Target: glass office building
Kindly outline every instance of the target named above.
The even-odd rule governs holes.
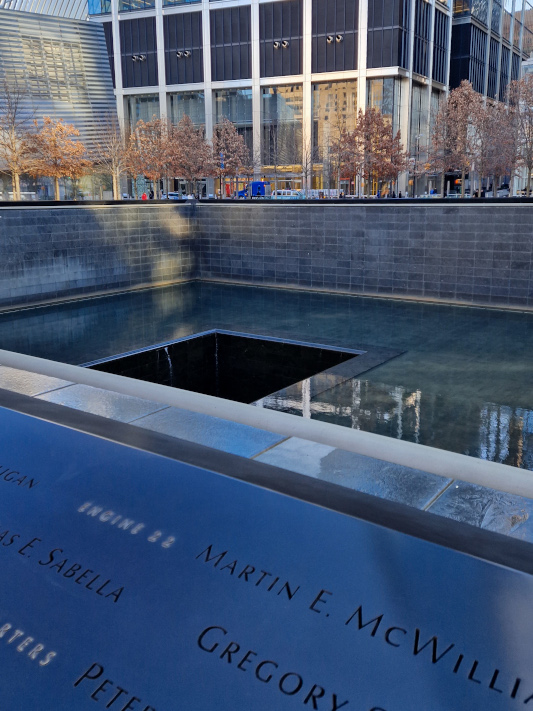
[[[353,129],[358,111],[374,105],[389,117],[411,155],[424,156],[431,132],[432,117],[444,92],[468,78],[477,90],[494,98],[504,98],[509,81],[518,75],[521,60],[533,45],[533,0],[453,0],[385,0],[225,0],[109,0],[91,0],[91,19],[103,25],[114,79],[118,113],[130,121],[135,114],[137,102],[146,102],[150,95],[161,116],[176,121],[188,111],[196,124],[204,123],[207,137],[212,136],[213,127],[223,116],[234,122],[248,145],[257,175],[280,175],[289,187],[300,187],[304,179],[315,187],[322,187],[330,169],[329,149],[341,128]]]

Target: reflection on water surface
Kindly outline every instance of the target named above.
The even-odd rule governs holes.
[[[266,405],[340,424],[533,470],[533,379],[531,375],[531,355],[533,351],[533,314],[338,295],[202,283],[187,284],[4,314],[0,316],[0,347],[69,363],[82,363],[215,328],[313,342],[354,349],[380,347],[404,352],[399,356],[362,375],[313,397],[308,393],[284,401],[282,394],[264,400]]]
[[[312,398],[304,384],[299,393],[288,395],[282,391],[262,400],[262,406],[339,425],[418,443],[527,469],[533,470],[533,410],[477,401],[457,401],[452,397],[429,390],[425,392],[368,380],[354,379]]]

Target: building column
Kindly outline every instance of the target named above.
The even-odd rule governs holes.
[[[202,31],[203,53],[204,94],[205,122],[205,135],[208,141],[212,141],[213,137],[213,125],[214,121],[213,110],[212,82],[211,73],[211,52],[210,29],[210,9],[209,0],[203,0],[202,5]],[[208,178],[206,185],[207,195],[214,195],[214,178]]]
[[[357,111],[366,111],[366,103],[367,57],[368,33],[368,0],[361,0],[359,4],[358,33],[357,63],[358,73],[357,96]]]
[[[259,0],[251,0],[251,41],[252,63],[252,148],[253,153],[252,158],[254,172],[254,179],[258,180],[261,176],[262,163],[261,148],[261,97],[260,74],[260,44],[259,21]]]
[[[432,109],[433,71],[434,57],[435,16],[436,12],[435,1],[433,0],[431,10],[430,29],[428,47],[429,51],[428,72],[427,100],[428,108],[427,121],[425,121],[424,134],[424,155],[427,161],[429,158],[429,153],[431,142],[431,131],[432,119],[431,115]],[[428,180],[426,175],[426,188],[429,192]],[[433,184],[431,187],[435,187]]]
[[[117,111],[117,115],[120,126],[125,128],[125,114],[122,69],[122,61],[120,35],[119,23],[118,4],[119,0],[112,0],[111,6],[112,24],[112,28],[115,81],[115,91]]]
[[[302,103],[302,188],[306,190],[312,188],[312,181],[313,117],[311,74],[312,66],[312,0],[304,0],[303,5],[302,30]]]
[[[162,8],[162,0],[155,0],[155,15],[156,37],[157,55],[158,77],[159,107],[159,112],[160,118],[166,120],[168,115],[167,97],[166,90],[166,72],[164,48],[165,50],[164,39],[163,17]]]

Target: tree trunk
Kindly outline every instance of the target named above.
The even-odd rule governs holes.
[[[445,174],[443,171],[441,174],[441,183],[440,194],[443,198],[444,197],[445,179]]]
[[[112,175],[113,183],[113,199],[116,200],[120,200],[119,187],[119,180],[118,171],[114,170]]]
[[[54,181],[54,189],[55,195],[54,199],[57,201],[61,200],[60,199],[60,195],[59,178],[55,176]]]
[[[465,169],[463,168],[461,172],[461,198],[464,198],[465,196]]]
[[[12,171],[12,179],[13,201],[20,201],[21,197],[20,192],[20,177],[17,171]]]
[[[531,193],[531,171],[533,167],[532,165],[528,164],[527,169],[527,186],[526,191],[527,197],[530,197]]]

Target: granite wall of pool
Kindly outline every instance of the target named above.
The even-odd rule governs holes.
[[[262,203],[201,203],[197,205],[147,203],[143,204],[0,207],[0,308],[64,298],[184,281],[196,278],[367,294],[404,296],[493,305],[533,306],[533,204],[486,204],[406,203]]]
[[[58,207],[34,205],[22,208],[0,207],[0,308],[70,297],[149,286],[192,279],[197,276],[197,242],[194,238],[196,223],[192,207],[187,205],[127,204],[116,206],[73,205]]]
[[[199,205],[201,234],[201,274],[204,279],[259,283],[265,285],[293,286],[334,291],[402,296],[499,305],[533,306],[533,204],[451,204],[447,201],[428,204],[405,202],[401,203],[339,204],[254,205]]]

